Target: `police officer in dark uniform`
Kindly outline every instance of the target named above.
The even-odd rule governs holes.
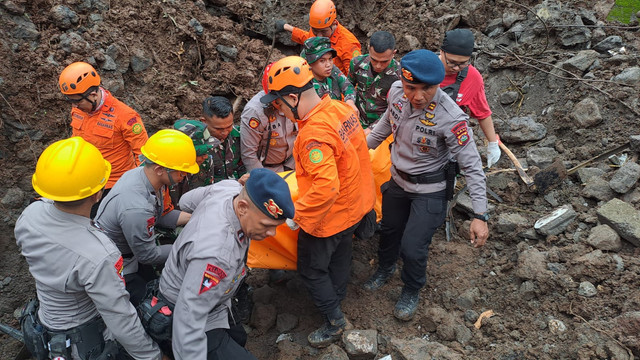
[[[437,55],[430,51],[422,49],[409,52],[401,61],[401,80],[393,84],[388,95],[388,108],[378,124],[367,138],[368,148],[375,148],[393,132],[394,140],[391,151],[391,180],[381,186],[383,196],[382,207],[383,217],[379,250],[379,267],[372,277],[364,284],[365,289],[375,290],[381,287],[394,272],[398,256],[402,256],[404,264],[401,275],[404,285],[400,298],[393,313],[399,319],[408,321],[415,315],[419,301],[419,291],[426,283],[426,267],[429,247],[433,234],[444,222],[448,198],[452,193],[457,163],[465,173],[475,215],[470,228],[471,243],[476,247],[483,246],[488,238],[486,186],[486,180],[467,116],[450,97],[438,87],[445,74],[443,66]]]

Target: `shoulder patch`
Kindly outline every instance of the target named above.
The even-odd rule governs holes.
[[[131,126],[137,122],[137,119],[138,118],[134,117],[132,118],[127,121],[127,125],[130,126]]]
[[[427,109],[433,111],[436,107],[437,104],[435,104],[437,103],[432,101],[428,106]]]
[[[321,145],[321,143],[316,141],[310,141],[306,146],[306,150],[310,150],[314,148],[320,147]]]
[[[260,122],[258,118],[254,117],[250,118],[250,119],[248,124],[250,128],[255,129],[259,126]]]
[[[313,149],[309,152],[309,158],[312,163],[320,163],[323,159],[323,154],[321,150],[317,148]]]
[[[135,134],[140,134],[142,131],[142,125],[138,123],[135,123],[132,127],[132,132]]]
[[[455,135],[458,140],[458,144],[463,147],[469,140],[469,136],[467,126],[467,122],[465,121],[461,121],[452,127],[451,132]]]
[[[152,218],[147,219],[147,230],[148,236],[152,236],[154,232],[154,228],[156,220],[156,218],[154,217],[150,217]]]
[[[227,275],[225,271],[217,266],[211,264],[207,264],[205,271],[204,271],[200,286],[199,295],[209,290],[219,284],[221,280],[227,277]]]
[[[125,280],[122,273],[123,273],[123,258],[124,257],[120,256],[116,263],[115,262],[114,266],[119,277],[123,282],[124,284],[125,282]]]

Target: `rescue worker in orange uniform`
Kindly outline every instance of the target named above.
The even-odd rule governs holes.
[[[330,0],[316,0],[310,8],[309,19],[310,31],[305,31],[286,23],[285,19],[276,21],[276,31],[288,31],[292,33],[291,40],[302,45],[308,39],[312,37],[326,37],[330,39],[331,43],[331,48],[335,50],[337,54],[333,59],[336,66],[341,70],[343,74],[348,75],[351,59],[357,56],[361,55],[361,45],[356,37],[348,30],[338,22],[336,9],[334,3]]]
[[[146,143],[148,136],[144,125],[138,113],[125,104],[116,99],[109,91],[100,86],[101,80],[99,75],[90,64],[83,62],[75,62],[66,67],[59,76],[59,87],[67,102],[72,105],[71,118],[72,136],[79,136],[99,149],[104,158],[112,164],[112,171],[104,189],[103,198],[107,195],[116,182],[125,172],[138,166],[142,146]],[[92,208],[91,219],[95,216],[99,203]]]
[[[356,228],[373,207],[375,199],[374,183],[365,136],[354,109],[341,101],[333,100],[326,96],[320,98],[313,87],[313,74],[306,60],[296,56],[288,56],[276,62],[269,71],[268,86],[269,93],[261,98],[261,102],[273,105],[282,111],[287,118],[298,123],[299,129],[293,152],[296,165],[296,177],[300,195],[295,204],[295,217],[286,221],[294,231],[299,225],[298,252],[298,271],[318,308],[325,319],[324,325],[307,336],[309,343],[315,347],[324,347],[337,340],[348,325],[340,306],[341,300],[345,298],[347,283],[349,278],[352,249],[352,237]]]

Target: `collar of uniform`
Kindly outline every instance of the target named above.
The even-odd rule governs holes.
[[[240,243],[242,243],[249,240],[244,234],[241,227],[240,222],[237,216],[233,207],[233,202],[236,197],[242,188],[238,188],[238,193],[228,198],[225,203],[225,213],[231,227],[230,232],[234,234],[236,240]],[[242,234],[242,237],[239,235]]]
[[[147,177],[144,171],[144,165],[129,171],[138,171],[139,173],[140,178],[141,182],[145,185],[145,188],[150,192],[148,193],[155,195],[157,198],[158,196],[150,181]]]
[[[101,92],[101,102],[96,106],[96,110],[93,112],[88,114],[91,116],[96,114],[102,111],[102,109],[105,105],[105,103],[108,107],[111,103],[110,98],[112,97],[110,92],[107,90],[101,87],[99,87],[99,91]]]
[[[89,218],[84,216],[68,213],[61,210],[55,207],[54,203],[39,201],[35,203],[39,206],[44,206],[50,213],[53,218],[59,219],[61,223],[68,222],[72,222],[80,225],[85,226],[89,229],[93,228],[91,222],[93,221]]]

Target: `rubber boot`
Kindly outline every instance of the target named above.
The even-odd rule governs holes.
[[[419,290],[409,290],[405,287],[403,287],[402,292],[394,310],[394,316],[398,319],[404,321],[408,321],[412,319],[416,312],[418,307],[419,301]]]
[[[363,289],[370,291],[374,291],[378,289],[383,286],[394,273],[396,269],[396,265],[395,264],[388,268],[383,268],[379,266],[375,273],[363,284]]]
[[[328,346],[340,338],[344,330],[351,329],[352,327],[350,323],[346,319],[340,308],[338,307],[332,311],[327,315],[323,315],[325,322],[321,327],[308,335],[308,340],[311,346],[317,348],[322,348]]]

